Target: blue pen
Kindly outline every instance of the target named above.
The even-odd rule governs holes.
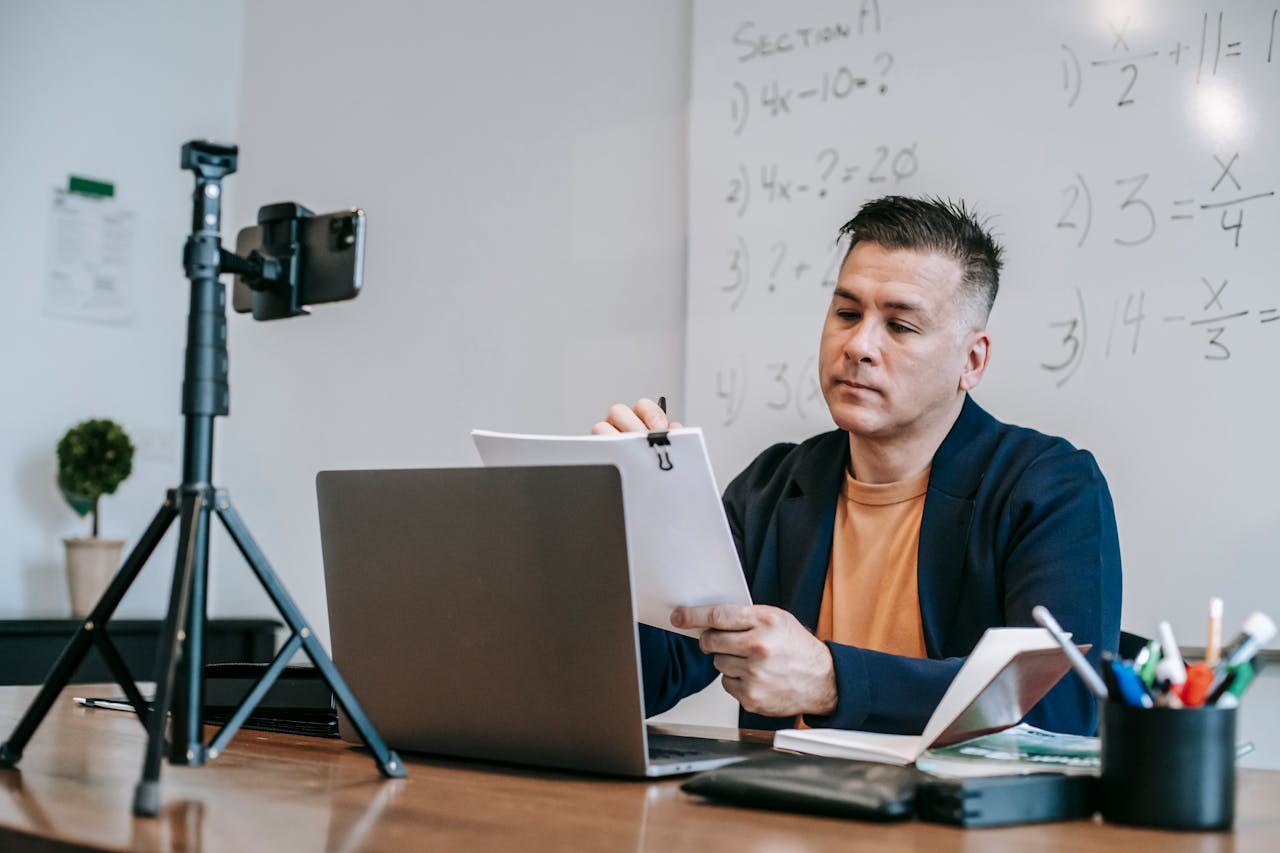
[[[1121,661],[1112,659],[1110,663],[1115,682],[1124,701],[1129,705],[1137,707],[1149,708],[1153,707],[1153,702],[1138,674],[1129,666]]]

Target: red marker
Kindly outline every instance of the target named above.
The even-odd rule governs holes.
[[[1203,705],[1214,678],[1212,667],[1204,663],[1195,663],[1187,666],[1186,680],[1182,687],[1181,696],[1184,706],[1190,708],[1199,707]]]

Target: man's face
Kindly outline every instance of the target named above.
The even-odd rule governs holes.
[[[888,249],[874,243],[858,243],[843,263],[823,329],[819,358],[820,383],[835,423],[855,436],[882,442],[909,441],[950,427],[962,401],[962,393],[977,385],[986,364],[988,341],[985,331],[972,330],[964,323],[960,302],[962,267],[956,259],[939,253]]]

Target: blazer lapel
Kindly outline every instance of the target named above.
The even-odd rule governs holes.
[[[809,457],[797,467],[788,486],[789,495],[780,502],[776,519],[779,589],[779,605],[787,609],[810,630],[816,629],[829,560],[838,492],[848,461],[848,434],[837,429],[813,447]]]
[[[927,493],[921,523],[917,567],[917,584],[926,648],[930,656],[936,658],[945,657],[941,650],[956,614],[956,605],[964,567],[965,549],[973,512],[973,501],[952,496],[931,487]]]
[[[933,657],[944,657],[945,640],[956,616],[956,605],[964,571],[966,548],[974,507],[973,497],[982,479],[995,420],[966,395],[961,413],[936,453],[932,465],[921,523],[917,567],[918,591],[927,652]]]

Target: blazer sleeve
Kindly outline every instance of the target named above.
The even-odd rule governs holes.
[[[830,715],[805,714],[805,723],[812,727],[828,727],[900,734],[920,734],[966,658],[920,659],[874,651],[827,641],[834,663],[837,692],[837,709]]]
[[[701,690],[713,681],[717,674],[711,656],[702,652],[697,639],[640,623],[638,628],[645,711],[646,717],[661,713],[675,706],[680,700]]]
[[[1107,484],[1092,455],[1082,450],[1043,456],[1028,468],[1015,488],[1007,506],[1010,535],[1004,570],[1004,601],[1006,625],[1035,626],[1031,611],[1037,604],[1046,606],[1077,644],[1091,644],[1085,658],[1097,668],[1103,651],[1117,652],[1119,638],[1122,588],[1121,563],[1115,512]],[[1053,731],[1092,735],[1097,725],[1097,706],[1094,697],[1074,671],[1069,671],[1026,717],[1028,723]]]
[[[1008,626],[1034,626],[1031,609],[1038,604],[1046,605],[1077,643],[1092,644],[1087,657],[1096,667],[1104,650],[1117,650],[1121,596],[1120,556],[1114,510],[1107,485],[1091,453],[1072,449],[1049,452],[1028,465],[1010,491],[997,524],[1004,547],[1001,554],[970,554],[970,561],[992,560],[1003,587],[1003,623]],[[966,658],[960,657],[922,660],[829,643],[834,662],[838,696],[836,712],[828,716],[806,715],[808,725],[919,734]],[[1097,708],[1093,696],[1074,672],[1069,672],[1024,718],[1032,725],[1058,732],[1092,734],[1097,726]]]

